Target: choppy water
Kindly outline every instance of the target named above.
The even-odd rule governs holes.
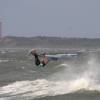
[[[51,62],[45,67],[44,68],[40,67],[36,67],[34,64],[34,59],[30,56],[28,56],[28,50],[26,49],[1,49],[0,54],[0,100],[100,100],[100,53],[99,51],[91,52],[87,51],[79,53],[77,57],[72,57],[63,61]]]

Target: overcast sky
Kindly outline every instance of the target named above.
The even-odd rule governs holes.
[[[44,35],[49,36],[53,36],[72,37],[100,37],[100,0],[0,0],[0,20],[2,21],[3,25],[3,34],[6,35],[26,36],[35,36],[39,35],[43,36]]]

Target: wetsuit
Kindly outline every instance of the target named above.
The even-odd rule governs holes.
[[[46,64],[45,65],[44,61],[40,61],[38,57],[37,53],[35,53],[33,54],[35,58],[35,62],[36,66],[44,67]]]

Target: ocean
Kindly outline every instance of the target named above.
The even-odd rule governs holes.
[[[4,48],[0,49],[0,100],[100,100],[100,51],[98,50],[91,50],[75,51],[71,50],[78,55],[74,57],[70,57],[61,61],[53,61],[49,62],[47,66],[43,67],[39,67],[35,66],[34,61],[34,57],[28,54],[29,50],[30,49],[22,48]],[[68,51],[66,50],[50,50],[52,51],[47,51],[48,54],[52,53],[68,53]],[[46,53],[46,50],[42,50],[42,52],[45,51]],[[38,51],[41,52],[41,50]]]

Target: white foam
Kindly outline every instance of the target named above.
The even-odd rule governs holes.
[[[98,68],[98,64],[95,59],[92,59],[92,58],[87,62],[87,66],[85,68],[87,67],[87,69],[80,74],[74,74],[72,70],[70,65],[64,63],[64,70],[59,71],[59,72],[52,75],[51,77],[60,78],[59,76],[64,77],[64,79],[62,80],[59,79],[58,81],[49,80],[43,79],[39,79],[32,81],[27,80],[25,81],[19,81],[8,85],[0,88],[0,94],[1,96],[4,95],[3,99],[6,100],[6,97],[7,99],[8,100],[13,99],[13,100],[17,97],[20,97],[25,99],[23,100],[27,100],[35,98],[40,96],[44,96],[55,95],[71,93],[79,90],[87,90],[91,91],[95,90],[100,91],[100,85],[98,84],[97,83],[95,79],[98,77],[98,72],[99,74]],[[70,79],[71,80],[67,80],[66,77],[69,74],[65,72],[67,71],[72,72],[75,77]],[[5,96],[9,96],[9,99],[8,98]],[[63,64],[59,65],[62,66],[63,66]],[[59,74],[60,72],[60,76]]]
[[[9,60],[0,60],[0,63],[5,62],[9,62]]]
[[[52,95],[65,94],[74,92],[82,89],[89,90],[94,90],[98,89],[96,90],[100,91],[100,86],[93,83],[91,83],[91,80],[87,78],[83,77],[81,77],[81,78],[69,81],[59,81],[53,82],[55,81],[49,81],[44,79],[40,79],[33,81],[22,81],[16,82],[12,84],[10,84],[6,86],[0,88],[0,95],[8,96],[7,95],[8,93],[9,98],[14,98],[15,95],[15,97],[18,96],[23,97],[23,98],[27,97],[34,98],[40,96]],[[24,99],[27,100],[29,99]]]

